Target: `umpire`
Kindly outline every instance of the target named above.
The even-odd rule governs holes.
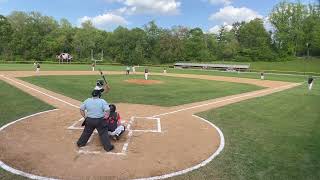
[[[99,90],[93,90],[92,93],[92,98],[89,98],[83,102],[83,103],[80,107],[80,111],[81,115],[85,118],[85,127],[80,138],[79,139],[77,143],[78,147],[84,147],[95,129],[97,129],[101,142],[103,146],[106,151],[111,151],[114,147],[110,142],[108,134],[108,129],[104,121],[103,120],[104,114],[105,116],[105,111],[109,111],[109,106],[107,102],[103,99],[100,99],[101,93]],[[87,111],[87,113],[84,112]]]

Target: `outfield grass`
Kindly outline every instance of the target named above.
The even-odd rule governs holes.
[[[201,169],[173,179],[269,179],[304,179],[315,180],[320,179],[320,140],[320,85],[316,83],[313,92],[308,92],[306,85],[300,86],[290,90],[273,94],[268,96],[258,98],[241,102],[198,114],[202,117],[209,120],[221,128],[226,140],[225,148],[219,156],[206,166]]]
[[[288,61],[272,62],[259,61],[257,62],[243,62],[223,61],[213,61],[208,63],[223,64],[246,64],[246,65],[250,64],[250,70],[253,71],[262,71],[279,72],[286,73],[284,72],[291,73],[297,73],[302,74],[306,72],[311,73],[316,73],[320,74],[320,58],[313,57],[313,58],[306,59],[308,58],[295,58],[295,60]]]
[[[41,66],[41,71],[91,71],[91,65],[85,64],[40,64]],[[35,71],[35,66],[34,68],[33,64],[0,64],[0,71]],[[106,65],[99,65],[99,63],[96,67],[96,71],[97,70],[100,68],[107,71],[111,70],[116,71],[125,71],[126,66]]]
[[[46,104],[35,98],[11,86],[0,80],[0,95],[1,99],[0,104],[0,127],[12,121],[38,112],[45,111],[50,109],[54,109],[55,108],[51,106]],[[26,178],[11,174],[4,170],[0,168],[0,179],[7,179],[5,180],[14,179],[26,179]]]
[[[281,71],[293,73],[298,72],[311,72],[320,73],[320,58],[312,58],[308,59],[298,58],[300,59],[290,61],[280,62],[252,62],[251,65],[250,69],[257,70],[262,70],[260,71],[267,70]]]
[[[242,77],[247,78],[260,79],[260,72],[243,72],[239,73],[235,72],[227,72],[219,71],[205,70],[183,69],[179,69],[167,68],[168,73],[191,74],[211,75],[218,76]],[[91,66],[87,65],[69,64],[42,64],[41,71],[91,71]],[[265,73],[265,77],[269,80],[273,80],[293,82],[301,82],[306,80],[307,76],[301,76],[283,75],[285,74],[279,75],[275,74]],[[5,70],[9,71],[30,71],[34,70],[33,65],[29,64],[0,64],[0,72]],[[125,71],[126,66],[104,65],[97,65],[96,70],[100,68],[105,71]],[[156,72],[163,72],[164,67],[148,67],[151,73]],[[144,72],[144,67],[136,68],[136,71],[140,72]],[[320,62],[317,66],[316,62],[313,66],[318,67],[320,66]],[[260,62],[263,63],[265,62]]]
[[[132,75],[128,76],[122,75],[113,75],[108,77],[108,81],[111,83],[111,92],[103,96],[110,102],[115,103],[121,102],[126,103],[146,104],[164,106],[172,106],[195,102],[211,99],[219,97],[251,91],[261,89],[261,87],[252,85],[226,82],[181,78],[157,76],[151,76],[150,78],[154,80],[159,80],[165,82],[162,84],[144,85],[131,84],[123,81],[127,79],[142,79],[143,75]],[[96,81],[99,76],[39,76],[37,77],[27,77],[22,79],[31,83],[45,88],[65,95],[72,98],[82,101],[89,97],[90,93],[94,86]]]
[[[277,72],[287,73],[294,74],[298,73],[299,74],[304,74],[305,72],[309,73],[313,73],[320,74],[320,58],[312,58],[308,59],[302,58],[298,58],[295,60],[290,61],[272,62],[239,62],[223,61],[219,61],[209,62],[212,63],[235,64],[250,64],[250,70],[258,71]],[[41,70],[45,71],[70,70],[75,70],[84,71],[91,70],[91,65],[87,64],[41,64]],[[0,64],[0,71],[23,71],[21,70],[27,71],[31,71],[35,69],[33,64]],[[105,70],[111,70],[124,71],[126,66],[106,65],[99,65],[98,63],[97,68],[101,68]],[[155,68],[161,70],[164,68]]]

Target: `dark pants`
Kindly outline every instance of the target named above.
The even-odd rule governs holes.
[[[108,129],[104,121],[103,122],[103,118],[91,118],[87,117],[85,121],[85,127],[83,131],[81,136],[78,141],[77,144],[79,147],[85,146],[90,137],[95,129],[97,129],[100,139],[101,142],[105,150],[108,151],[112,148],[112,144],[110,142],[108,134]]]

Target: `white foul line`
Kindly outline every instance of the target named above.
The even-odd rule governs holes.
[[[60,109],[51,109],[53,110],[49,110],[33,114],[19,119],[9,123],[1,127],[0,130],[1,131],[11,125],[15,123],[26,119],[31,117],[46,113],[59,110]]]
[[[7,165],[3,162],[0,159],[0,167],[7,171],[12,173],[15,174],[23,176],[31,179],[44,180],[60,180],[58,179],[51,178],[39,176],[27,173],[13,168]],[[4,129],[13,124],[26,119],[31,117],[46,113],[54,111],[56,111],[59,109],[52,109],[54,110],[50,110],[37,113],[24,117],[9,123],[5,125],[0,128],[0,131],[4,130]]]
[[[184,111],[201,107],[206,106],[223,102],[228,101],[234,100],[235,99],[239,99],[244,97],[256,95],[271,91],[278,92],[279,90],[280,89],[292,86],[294,85],[290,84],[288,85],[282,86],[275,88],[268,88],[268,89],[257,92],[254,92],[243,95],[221,100],[219,101],[215,101],[210,103],[202,104],[195,106],[190,107],[181,109],[174,111],[169,112],[156,115],[152,116],[153,117],[157,117],[166,115],[171,114],[177,113],[183,111]]]
[[[195,115],[192,116],[196,117],[212,126],[214,128],[215,128],[218,133],[220,137],[220,144],[218,148],[210,157],[199,164],[189,168],[179,171],[167,174],[164,175],[151,177],[134,179],[132,180],[153,180],[164,179],[184,174],[197,169],[206,165],[210,162],[217,156],[221,153],[225,145],[225,141],[224,136],[222,132],[219,128],[209,121],[205,119]]]
[[[80,108],[80,107],[65,101],[53,96],[48,94],[36,89],[31,87],[19,82],[4,76],[2,77],[4,78],[18,84],[30,89],[42,94],[54,99],[69,105],[76,108]]]
[[[163,179],[175,176],[184,174],[197,169],[204,166],[210,162],[223,150],[225,143],[224,137],[222,131],[216,126],[212,123],[208,121],[203,118],[193,115],[195,117],[199,118],[199,119],[208,123],[216,129],[219,134],[220,138],[220,144],[218,148],[209,158],[197,165],[180,171],[167,174],[159,176],[144,178],[134,179],[137,180],[150,180]],[[183,109],[166,113],[164,113],[150,117],[151,118],[152,118],[169,114],[171,114],[195,108],[209,105],[214,104],[220,102],[231,100],[262,93],[274,90],[277,92],[277,90],[286,87],[291,86],[293,85],[285,85],[287,86],[282,86],[277,88],[269,89],[259,92],[249,94],[237,97],[227,99],[215,102],[200,105]],[[16,174],[33,179],[44,180],[60,180],[58,179],[44,177],[31,174],[20,171],[8,166],[0,160],[0,167],[14,174]],[[2,75],[5,78],[11,81],[15,82],[40,93],[48,96],[52,98],[65,103],[69,105],[74,107],[79,108],[79,107],[67,102],[47,94],[28,86],[8,78]],[[7,124],[7,125],[0,127],[0,131],[12,124],[14,123],[33,116],[44,113],[57,110],[58,109],[53,109],[55,110],[51,110],[38,113],[28,116]],[[132,131],[133,130],[129,131],[129,135],[131,138],[132,134]],[[128,137],[128,141],[126,145],[125,150],[126,151],[128,145],[129,139]],[[131,123],[127,126],[130,128]],[[122,153],[116,153],[119,154],[124,154]],[[97,152],[95,153],[99,153],[101,152]]]

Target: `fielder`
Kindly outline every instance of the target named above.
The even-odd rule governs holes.
[[[311,75],[308,79],[308,88],[310,92],[311,90],[313,85],[314,79]]]
[[[145,70],[144,74],[145,80],[148,80],[148,76],[149,72],[147,68],[145,68]]]
[[[132,68],[132,72],[135,73],[136,72],[135,67],[134,65]]]
[[[94,63],[92,63],[92,71],[95,71],[95,68],[96,64]]]
[[[130,67],[128,65],[126,68],[126,75],[129,75],[130,71]]]
[[[261,78],[260,76],[261,80],[264,80],[264,72],[261,72],[260,74]]]
[[[36,68],[36,69],[37,74],[40,70],[40,65],[37,61]]]

